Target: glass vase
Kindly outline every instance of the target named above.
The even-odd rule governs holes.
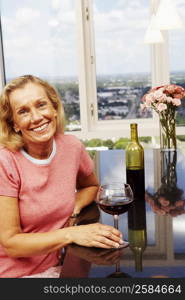
[[[164,119],[165,118],[160,118],[160,142],[161,150],[169,150],[173,151],[176,150],[177,146],[176,133],[176,127],[175,112],[173,115],[169,115]]]
[[[172,187],[176,186],[177,180],[176,164],[177,162],[177,151],[165,151],[161,152],[161,180],[162,184],[166,184],[170,191],[170,187]]]

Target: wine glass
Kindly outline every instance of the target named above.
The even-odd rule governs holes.
[[[97,198],[97,203],[100,208],[100,209],[109,214],[113,215],[114,219],[114,227],[119,230],[119,215],[125,213],[129,208],[130,207],[133,200],[134,199],[132,190],[129,184],[116,182],[117,183],[113,183],[102,185],[100,188]],[[130,244],[126,241],[123,241],[125,242],[118,247],[120,248],[126,247]]]

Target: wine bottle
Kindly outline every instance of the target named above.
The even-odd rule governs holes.
[[[144,196],[145,191],[144,164],[144,150],[142,146],[139,142],[138,137],[137,125],[136,123],[132,123],[131,125],[130,123],[131,133],[131,140],[128,144],[125,151],[126,161],[126,178],[127,182],[131,187],[133,191],[134,196],[134,200],[138,199],[142,199]]]
[[[128,234],[129,246],[132,251],[134,255],[135,263],[135,272],[142,271],[143,268],[142,263],[143,253],[146,248],[147,243],[146,222],[146,216],[145,203],[144,199],[140,199],[140,201],[133,201],[133,205],[132,206],[128,211]]]

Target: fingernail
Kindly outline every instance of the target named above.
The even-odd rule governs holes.
[[[118,248],[119,246],[119,244],[117,243],[115,243],[115,247]]]
[[[121,238],[120,240],[120,244],[123,244],[124,242]]]

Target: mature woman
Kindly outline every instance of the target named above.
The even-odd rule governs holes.
[[[64,120],[61,102],[54,88],[44,81],[31,75],[26,75],[13,80],[5,86],[0,99],[0,218],[0,277],[37,277],[50,276],[59,262],[59,255],[61,248],[71,243],[75,243],[79,245],[106,248],[118,247],[122,241],[120,232],[111,226],[96,223],[87,225],[65,227],[70,217],[80,212],[83,207],[91,203],[95,197],[98,189],[98,183],[93,171],[93,165],[91,160],[80,141],[73,136],[64,134]]]

